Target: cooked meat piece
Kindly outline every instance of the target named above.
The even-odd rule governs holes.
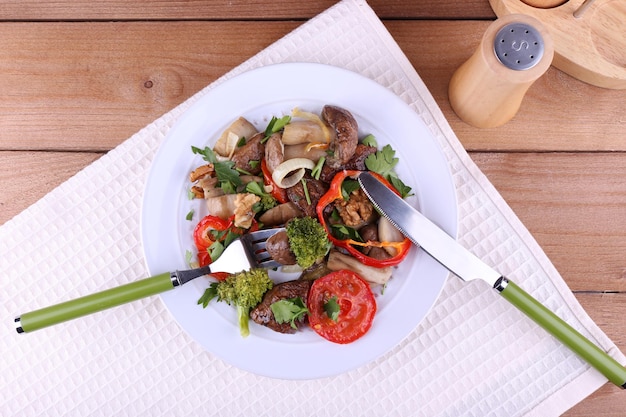
[[[378,231],[378,225],[373,223],[364,226],[359,229],[359,233],[361,237],[364,241],[371,241],[376,242],[380,241]],[[372,258],[380,260],[389,259],[391,256],[384,248],[371,246],[365,246],[360,249],[364,254]]]
[[[336,173],[344,169],[349,170],[357,170],[362,171],[366,170],[365,161],[366,158],[377,151],[376,147],[366,145],[359,143],[353,156],[345,165],[337,168],[331,168],[328,164],[324,164],[321,174],[320,179],[326,182],[331,182]]]
[[[251,311],[250,316],[253,321],[281,333],[295,333],[296,329],[292,328],[290,322],[278,324],[276,321],[270,306],[275,302],[285,299],[295,298],[300,297],[305,305],[307,304],[307,299],[311,281],[301,280],[295,280],[277,284],[265,294],[261,303]],[[307,323],[306,318],[296,321],[298,327]]]
[[[291,250],[289,243],[287,234],[284,230],[275,234],[269,238],[266,242],[266,247],[267,251],[274,260],[284,265],[292,265],[296,264],[296,260],[295,256]]]
[[[359,234],[364,241],[377,241],[379,240],[378,233],[378,227],[377,225],[372,223],[373,224],[368,224],[364,226],[359,229]]]
[[[310,201],[310,204],[307,200],[303,184],[299,182],[294,186],[287,189],[287,196],[291,202],[292,202],[306,215],[312,217],[316,217],[316,207],[319,200],[328,190],[328,184],[322,181],[313,179],[308,173],[304,177]]]
[[[255,175],[259,174],[261,171],[261,165],[260,163],[265,154],[265,145],[261,142],[265,135],[262,133],[258,133],[251,138],[242,146],[237,148],[232,156],[232,160],[235,164],[236,168],[238,168]]]
[[[325,105],[322,110],[322,119],[336,132],[336,137],[332,139],[329,148],[334,154],[327,159],[327,164],[332,168],[337,168],[348,162],[354,154],[358,143],[358,124],[350,112],[340,107],[329,105]]]

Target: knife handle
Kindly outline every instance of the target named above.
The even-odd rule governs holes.
[[[606,377],[609,381],[622,388],[626,388],[626,368],[560,318],[513,282],[503,277],[501,281],[497,283],[495,287],[503,297],[528,316]]]
[[[23,314],[15,319],[15,323],[18,334],[32,331],[97,312],[146,297],[164,292],[173,288],[176,284],[172,279],[172,275],[168,272],[89,295]]]

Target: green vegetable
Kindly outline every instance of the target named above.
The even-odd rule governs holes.
[[[301,297],[280,300],[271,304],[270,307],[277,323],[281,324],[283,323],[290,322],[292,328],[297,329],[296,321],[301,320],[309,311],[306,307]]]
[[[273,116],[268,125],[264,133],[266,135],[262,141],[263,143],[273,134],[279,131],[284,128],[284,126],[288,124],[291,120],[291,116],[287,115],[279,119]]]
[[[242,337],[247,337],[249,334],[249,311],[261,302],[264,294],[273,287],[273,283],[265,269],[255,268],[250,270],[231,275],[223,281],[215,282],[210,285],[198,301],[198,304],[202,304],[206,308],[210,301],[214,299],[225,302],[236,307],[240,332]]]
[[[223,191],[228,194],[232,194],[237,192],[237,188],[243,184],[238,171],[234,168],[235,164],[234,162],[229,160],[225,161],[219,161],[213,150],[208,147],[203,149],[193,146],[191,148],[193,153],[201,155],[205,161],[213,164],[216,176]]]
[[[395,152],[390,145],[386,144],[381,150],[367,156],[365,163],[366,167],[370,170],[378,173],[386,178],[392,173],[394,168],[398,164],[399,159],[395,157]]]
[[[318,161],[311,172],[311,176],[317,180],[319,180],[322,172],[322,169],[326,159],[323,155]]]
[[[336,296],[332,296],[324,305],[324,308],[325,312],[330,319],[336,322],[337,322],[339,315],[340,311],[340,307],[338,303],[338,300]]]
[[[329,251],[332,245],[323,226],[318,221],[316,218],[308,217],[295,218],[288,222],[286,226],[286,231],[288,238],[290,247],[296,258],[297,264],[304,269],[308,268],[324,257]]]
[[[367,135],[367,136],[363,138],[361,142],[365,145],[370,146],[378,147],[378,145],[374,135],[370,134]]]
[[[394,171],[399,159],[395,157],[395,151],[391,146],[387,144],[380,150],[373,154],[368,155],[365,161],[365,165],[368,170],[373,171],[379,174],[389,181],[400,194],[404,198],[411,194],[411,188],[402,182]]]
[[[257,203],[256,203],[254,208],[255,212],[266,211],[274,207],[278,204],[276,199],[269,193],[266,192],[262,183],[258,182],[250,181],[246,186],[246,192],[259,196],[262,199]]]
[[[357,180],[345,179],[342,183],[341,185],[342,189],[342,196],[345,201],[349,200],[352,193],[353,192],[359,189],[360,189],[360,185]]]
[[[305,199],[308,205],[311,205],[311,200],[309,192],[307,185],[307,181],[303,178],[301,180],[301,184],[302,184],[305,197]]]
[[[186,220],[191,221],[193,219],[194,211],[193,209],[189,211],[186,216]]]

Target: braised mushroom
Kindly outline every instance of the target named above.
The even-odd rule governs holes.
[[[334,154],[328,158],[326,162],[331,168],[337,168],[342,165],[347,163],[351,159],[355,152],[358,142],[358,124],[350,112],[342,108],[331,105],[325,105],[322,110],[322,118],[335,132],[333,140],[331,140],[329,148]]]

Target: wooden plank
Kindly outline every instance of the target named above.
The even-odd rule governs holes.
[[[623,257],[626,252],[626,196],[626,153],[541,154],[531,153],[473,153],[472,157],[538,242],[569,285],[574,290],[626,291],[626,265]]]
[[[124,1],[120,0],[104,0],[96,2],[81,0],[52,1],[24,0],[19,1],[1,0],[0,5],[0,20],[24,20],[29,21],[52,20],[137,20],[166,19],[170,20],[245,19],[308,19],[320,13],[338,2],[334,0],[324,0],[291,2],[286,6],[284,2],[273,2],[238,0],[231,1],[221,0],[188,1],[176,0],[169,1],[149,0]],[[370,0],[369,4],[379,16],[386,18],[470,18],[475,19],[494,18],[495,16],[487,0],[467,0],[463,2],[452,0],[425,0],[408,2],[404,0]]]
[[[293,29],[298,23],[218,22],[207,23],[189,22],[173,22],[165,24],[169,29],[163,30],[163,23],[137,22],[129,23],[110,22],[106,23],[7,23],[0,25],[0,114],[0,149],[38,149],[109,150],[225,73]]]
[[[101,154],[96,153],[60,152],[0,152],[0,186],[2,190],[0,194],[0,226],[37,201],[85,167],[99,158]]]
[[[167,30],[163,30],[163,22],[102,22],[98,23],[49,22],[45,23],[3,23],[0,27],[0,123],[0,149],[47,149],[102,150],[110,149],[226,72],[288,33],[301,23],[295,22],[166,22]],[[488,22],[386,21],[388,27],[425,82],[465,147],[471,150],[626,150],[626,134],[623,104],[626,100],[626,91],[606,90],[584,84],[554,69],[531,88],[517,117],[503,127],[492,129],[475,129],[461,122],[452,111],[447,100],[447,84],[452,73],[472,52]]]
[[[624,318],[626,314],[626,293],[618,294],[576,294],[578,300],[596,323],[617,346],[622,352],[626,352],[626,335],[624,331]],[[593,416],[622,417],[626,408],[626,397],[623,390],[608,382],[600,389],[565,413],[562,417],[586,417]]]

